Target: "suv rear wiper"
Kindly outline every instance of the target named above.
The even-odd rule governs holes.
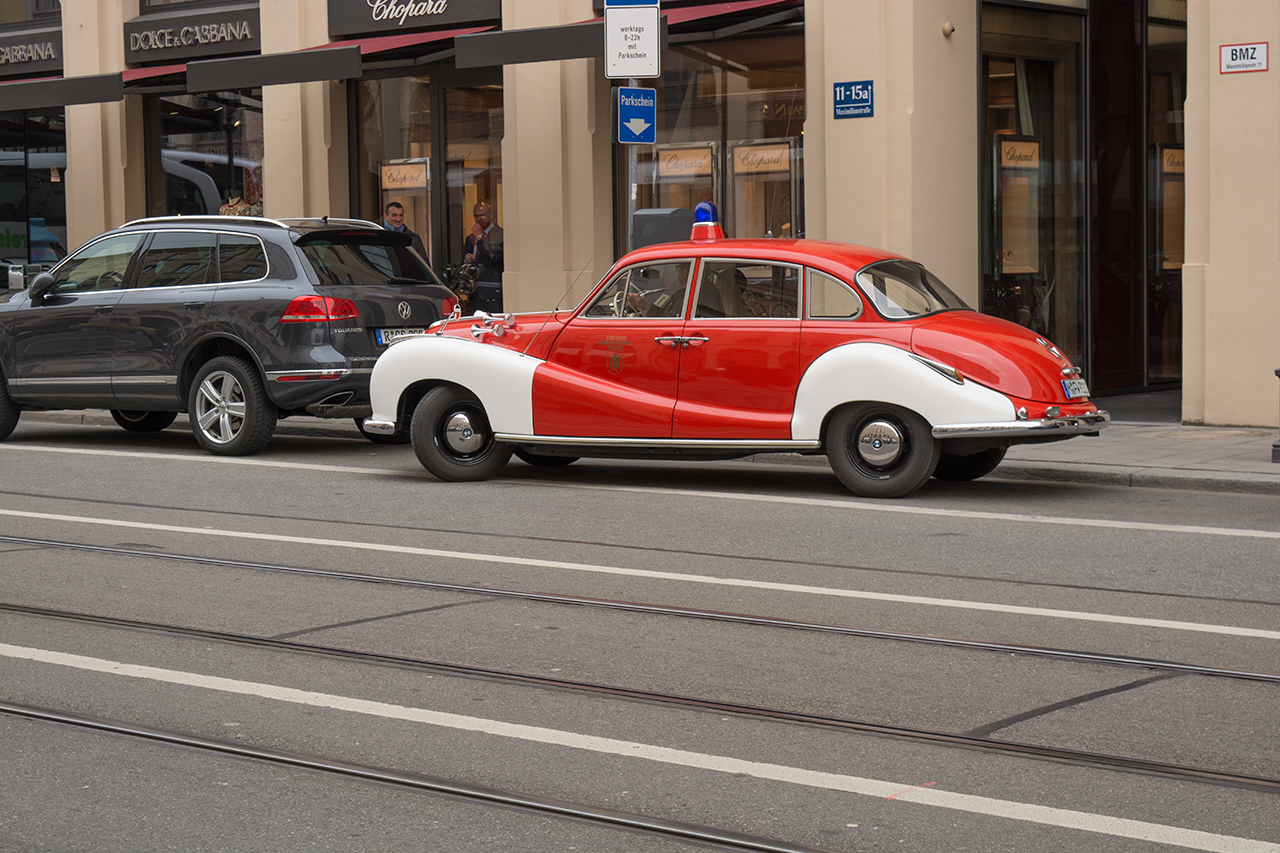
[[[431,283],[426,280],[399,276],[392,276],[388,278],[386,283],[390,285],[415,284]]]

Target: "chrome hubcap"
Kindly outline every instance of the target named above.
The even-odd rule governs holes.
[[[484,443],[484,437],[474,426],[470,416],[464,412],[454,412],[447,420],[443,432],[445,441],[452,452],[462,455],[470,455],[480,450]]]
[[[856,444],[858,455],[869,465],[880,468],[886,467],[897,461],[902,452],[902,435],[898,428],[891,423],[881,420],[876,420],[865,424],[858,434]]]

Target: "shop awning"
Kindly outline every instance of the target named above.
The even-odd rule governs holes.
[[[122,75],[118,73],[109,74],[26,80],[0,84],[0,112],[39,109],[77,104],[113,102],[122,100],[124,96]]]
[[[127,84],[140,80],[175,74],[186,73],[186,63],[175,64],[143,67],[128,69],[122,72],[123,81]]]
[[[550,27],[532,28],[462,36],[455,41],[457,68],[465,68],[596,57],[604,56],[604,28],[603,17],[580,22]],[[721,38],[780,22],[801,15],[801,0],[737,0],[662,11],[663,25],[661,36],[664,48],[668,39],[667,28],[705,20],[713,23],[715,19],[776,8],[781,11],[700,34],[698,38]]]
[[[323,80],[335,80],[359,78],[362,74],[361,51],[357,46],[334,47],[326,46],[320,49],[188,62],[186,76],[186,90],[191,93],[233,90]]]
[[[494,29],[493,25],[482,26],[439,31],[415,32],[386,36],[379,36],[335,42],[303,50],[315,50],[324,48],[358,46],[362,55],[376,54],[435,42]]]

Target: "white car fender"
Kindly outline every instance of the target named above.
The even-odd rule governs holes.
[[[1016,414],[1012,401],[1003,394],[968,380],[960,384],[944,376],[903,349],[881,343],[850,343],[835,348],[818,357],[806,371],[798,386],[792,422],[792,439],[797,440],[818,440],[826,414],[844,403],[862,401],[884,402],[915,411],[934,427],[951,424],[1015,421]]]
[[[463,338],[427,334],[397,340],[376,362],[371,377],[370,394],[374,420],[395,422],[401,396],[407,387],[423,380],[444,380],[466,388],[480,400],[495,432],[533,434],[532,387],[534,371],[543,361],[511,350]]]

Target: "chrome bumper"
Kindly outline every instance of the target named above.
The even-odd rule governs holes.
[[[1068,437],[1077,435],[1096,433],[1110,423],[1111,417],[1108,412],[1100,411],[1083,415],[1063,416],[1038,420],[989,423],[946,425],[933,427],[932,435],[938,439],[971,438]]]
[[[395,422],[391,422],[379,420],[370,417],[363,420],[363,427],[365,431],[370,433],[390,435],[394,434],[396,426]]]

